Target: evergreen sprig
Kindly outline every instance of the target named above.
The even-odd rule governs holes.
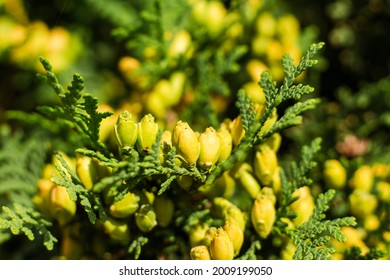
[[[139,236],[139,237],[134,239],[128,248],[128,253],[133,255],[135,260],[139,259],[140,255],[141,255],[142,249],[148,242],[149,240],[147,237],[143,236]]]
[[[236,106],[240,111],[242,122],[243,127],[246,132],[251,128],[253,123],[254,123],[256,116],[256,114],[254,110],[254,105],[252,101],[250,100],[249,96],[246,95],[244,90],[241,90],[238,92]]]
[[[293,161],[289,163],[289,167],[285,167],[281,170],[281,174],[282,195],[281,199],[280,204],[277,210],[277,220],[276,225],[278,226],[273,229],[277,231],[280,230],[284,231],[286,224],[280,220],[284,217],[292,219],[297,215],[289,210],[288,206],[299,198],[292,195],[297,189],[312,183],[312,179],[309,177],[309,173],[317,164],[313,157],[317,154],[321,147],[322,138],[315,138],[310,145],[306,145],[302,147],[301,152],[301,158],[299,162],[295,162]],[[289,172],[286,174],[285,170]]]
[[[23,234],[31,241],[35,239],[35,234],[43,235],[43,243],[45,247],[49,250],[53,250],[54,244],[58,241],[52,234],[49,229],[53,225],[49,221],[44,218],[41,213],[32,208],[24,206],[18,203],[13,203],[11,207],[6,206],[2,206],[1,210],[0,219],[0,230],[10,230],[13,235]]]
[[[292,258],[302,260],[316,260],[329,259],[330,255],[334,253],[336,249],[328,247],[328,243],[332,237],[333,238],[343,243],[346,239],[341,230],[341,226],[353,226],[357,225],[354,217],[345,217],[332,220],[324,220],[325,214],[329,207],[329,203],[335,194],[335,190],[332,189],[320,195],[316,201],[316,206],[313,214],[307,222],[299,226],[294,230],[292,232],[292,237],[297,249]]]
[[[82,92],[84,88],[84,78],[79,74],[74,74],[71,84],[66,91],[59,82],[57,77],[53,71],[51,64],[44,58],[40,56],[40,61],[46,71],[46,75],[39,76],[44,79],[52,87],[59,97],[62,105],[56,106],[42,106],[37,109],[53,121],[61,123],[65,123],[71,128],[76,130],[84,140],[87,147],[89,147],[103,154],[108,155],[109,153],[105,145],[99,140],[100,126],[102,120],[112,115],[112,112],[98,112],[98,99],[90,94],[83,94]]]
[[[279,120],[270,130],[260,134],[261,130],[274,111],[281,103],[291,99],[298,100],[302,96],[311,93],[314,89],[309,86],[301,84],[293,85],[296,78],[305,70],[317,63],[312,57],[323,47],[323,43],[317,44],[312,44],[297,66],[294,65],[292,59],[289,55],[284,55],[282,60],[285,76],[282,86],[278,87],[276,83],[272,78],[269,72],[263,72],[259,84],[263,90],[266,98],[266,107],[264,112],[258,122],[251,122],[251,117],[246,117],[245,126],[248,126],[244,136],[239,145],[233,151],[229,158],[218,165],[208,177],[206,183],[210,184],[225,171],[229,169],[236,163],[246,159],[254,145],[256,145],[267,139],[273,133],[278,132],[283,129],[301,123],[301,119],[300,114],[315,107],[319,100],[308,100],[301,103],[297,103],[288,108],[283,116]],[[239,99],[236,104],[240,109],[241,115],[248,116],[252,116],[252,110],[250,104],[247,99],[242,97],[242,94],[239,94]]]
[[[256,252],[261,250],[261,242],[258,240],[254,241],[253,241],[247,251],[240,257],[235,260],[257,260],[257,257]]]
[[[56,168],[59,173],[59,175],[53,177],[53,180],[56,184],[67,188],[68,193],[71,200],[75,201],[79,201],[80,205],[82,205],[89,218],[90,222],[94,224],[98,218],[103,221],[105,220],[107,216],[105,208],[103,206],[100,196],[94,193],[87,190],[82,184],[73,170],[69,166],[59,152],[54,154],[60,163],[55,165]]]
[[[22,131],[17,131],[13,134],[10,128],[5,126],[0,128],[2,132],[0,143],[0,201],[5,199],[4,204],[11,202],[18,202],[28,206],[32,206],[31,196],[35,194],[37,190],[36,185],[41,175],[42,169],[44,165],[44,160],[47,154],[50,145],[45,140],[45,135],[38,131],[29,135],[29,137],[24,136]]]

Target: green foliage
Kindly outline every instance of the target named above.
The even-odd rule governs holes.
[[[0,129],[1,136],[0,141],[0,200],[1,204],[15,201],[28,206],[32,205],[30,196],[36,193],[36,184],[40,177],[44,163],[45,158],[49,148],[49,143],[45,139],[45,135],[38,131],[32,134],[28,137],[24,136],[22,131],[12,132],[8,126],[2,126]]]
[[[55,166],[60,175],[61,176],[54,176],[53,181],[60,186],[66,187],[68,191],[71,200],[75,201],[79,201],[80,205],[82,205],[89,218],[90,222],[94,224],[97,220],[97,216],[95,212],[97,212],[100,220],[104,221],[106,218],[106,211],[103,205],[99,196],[93,193],[88,191],[82,184],[79,180],[77,176],[74,172],[68,165],[59,153],[54,154],[61,164]]]
[[[257,250],[258,252],[261,248],[261,242],[257,240],[253,242],[252,242],[249,248],[242,256],[237,259],[242,260],[255,260],[257,259],[256,252]]]
[[[293,194],[297,189],[307,185],[311,185],[313,181],[310,177],[310,171],[317,165],[314,158],[316,154],[320,149],[322,140],[321,138],[317,138],[312,141],[311,146],[303,146],[301,150],[301,158],[299,162],[295,162],[293,161],[289,163],[289,166],[281,170],[281,174],[282,188],[283,190],[281,199],[280,204],[277,210],[277,220],[276,224],[282,228],[283,228],[287,225],[284,223],[279,220],[284,217],[289,218],[295,218],[296,214],[289,211],[288,206],[299,198],[293,196]],[[274,230],[278,230],[277,226]]]
[[[35,209],[31,197],[38,191],[36,186],[41,175],[44,162],[49,148],[49,144],[45,139],[45,134],[37,131],[26,138],[21,131],[13,133],[8,126],[3,125],[0,128],[1,139],[0,137],[0,203],[2,206],[0,213],[0,244],[4,243],[10,239],[10,233],[14,235],[25,234],[30,241],[35,240],[35,235],[38,234],[44,237],[43,243],[48,250],[52,250],[54,243],[58,241],[50,232],[51,223],[39,212]]]
[[[48,221],[43,217],[41,213],[37,211],[32,208],[26,207],[18,203],[14,203],[11,207],[3,206],[0,213],[0,230],[8,229],[14,235],[18,235],[22,233],[31,241],[35,239],[35,234],[43,235],[43,243],[48,250],[53,250],[55,244],[58,240],[53,235],[50,230],[52,223]]]
[[[314,90],[309,86],[300,84],[293,85],[294,79],[304,71],[318,62],[312,58],[323,46],[323,42],[317,44],[312,44],[298,65],[294,66],[289,56],[284,56],[283,63],[284,70],[286,75],[282,84],[278,89],[276,84],[268,72],[264,72],[261,76],[261,80],[259,84],[262,88],[266,97],[266,107],[264,112],[258,122],[254,122],[253,117],[253,106],[248,98],[244,98],[239,93],[239,98],[236,104],[240,110],[241,114],[244,118],[244,126],[247,130],[240,144],[234,150],[229,158],[216,167],[212,173],[207,177],[207,183],[211,183],[220,175],[225,171],[231,168],[236,162],[240,162],[246,159],[252,148],[254,146],[265,140],[274,133],[279,132],[284,129],[301,123],[301,119],[298,115],[307,110],[313,109],[319,100],[308,100],[301,103],[297,103],[288,108],[284,116],[282,116],[270,130],[260,134],[261,130],[269,118],[276,107],[282,103],[291,99],[298,99],[303,95],[308,94]]]
[[[52,87],[60,99],[62,105],[53,107],[47,106],[42,106],[38,108],[38,110],[53,121],[61,123],[66,123],[70,128],[74,128],[80,135],[80,136],[84,141],[86,147],[90,147],[103,154],[107,155],[108,153],[106,146],[99,140],[99,134],[100,124],[103,119],[112,115],[112,112],[107,112],[101,113],[97,111],[98,103],[97,98],[89,94],[82,94],[84,87],[84,78],[79,74],[74,74],[71,86],[68,87],[66,91],[59,82],[49,62],[41,57],[40,60],[46,71],[46,75],[41,77],[46,80],[48,84]]]
[[[316,202],[316,207],[309,221],[297,227],[297,229],[293,231],[292,238],[297,248],[293,258],[300,260],[318,260],[329,259],[330,255],[336,251],[327,245],[332,237],[338,241],[343,242],[347,240],[346,239],[341,230],[341,226],[356,226],[357,224],[354,217],[345,217],[332,220],[324,220],[326,216],[325,213],[328,209],[330,200],[335,196],[335,190],[330,190],[325,193],[319,195]]]
[[[377,248],[370,248],[370,251],[364,255],[362,255],[361,249],[358,247],[353,247],[351,248],[346,250],[345,255],[345,259],[348,260],[372,260],[379,259],[385,256],[385,251]]]
[[[147,237],[141,236],[132,241],[132,242],[128,249],[128,253],[132,255],[133,255],[134,259],[139,259],[140,255],[141,255],[142,247],[146,245],[148,242],[149,241]]]

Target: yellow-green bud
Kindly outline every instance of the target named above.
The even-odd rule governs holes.
[[[216,197],[213,199],[213,203],[212,210],[215,216],[219,217],[221,218],[225,216],[227,209],[229,209],[231,207],[236,207],[231,201],[222,197]]]
[[[279,149],[281,145],[282,138],[280,134],[281,133],[273,133],[264,143],[264,144],[270,147],[273,151],[277,152]],[[261,144],[260,147],[261,149]]]
[[[228,128],[225,124],[222,124],[218,130],[217,129],[217,133],[220,139],[220,153],[219,157],[218,162],[221,162],[227,159],[230,155],[232,151],[233,140]]]
[[[176,150],[177,154],[183,158],[186,163],[191,164],[195,164],[199,157],[200,149],[198,138],[196,134],[190,127],[187,123],[182,121],[178,121],[175,126],[173,130],[172,137],[172,143]]]
[[[310,189],[307,185],[296,190],[293,194],[293,196],[299,196],[299,199],[293,202],[290,206],[291,210],[297,213],[297,217],[293,220],[293,223],[297,226],[304,223],[308,221],[313,212],[315,207],[315,203],[310,191]]]
[[[190,33],[184,30],[183,30],[175,34],[168,51],[168,56],[173,57],[179,56],[183,56],[187,57],[191,56],[192,50],[191,52],[191,47],[192,39]]]
[[[255,199],[259,193],[261,188],[255,177],[250,173],[245,171],[242,171],[238,179],[241,185],[248,193],[251,197],[253,199]]]
[[[198,161],[198,164],[203,168],[208,169],[214,165],[217,161],[219,157],[220,153],[220,139],[213,127],[208,127],[210,128],[206,128],[205,132],[201,133],[198,138],[200,150]]]
[[[264,125],[261,129],[259,133],[259,135],[261,135],[265,133],[270,129],[271,129],[276,122],[278,118],[278,115],[276,109],[274,109],[272,113],[265,123],[264,124]],[[265,106],[260,107],[259,105],[258,107],[258,115],[259,119],[265,109]]]
[[[139,229],[144,232],[148,232],[152,230],[157,224],[156,218],[156,214],[153,208],[148,204],[145,204],[140,207],[140,209],[135,213],[135,217],[136,223]]]
[[[94,163],[92,158],[84,156],[77,156],[76,159],[76,172],[80,180],[84,186],[87,190],[91,190],[94,184],[98,179],[98,172],[96,164]]]
[[[211,227],[207,229],[205,233],[204,239],[202,240],[202,244],[208,246],[210,246],[212,241],[214,238],[217,232],[217,228],[215,227]]]
[[[192,260],[211,260],[210,252],[209,251],[207,246],[203,245],[197,245],[199,246],[192,247],[191,250],[190,255]]]
[[[154,200],[153,206],[155,210],[156,214],[156,219],[159,226],[163,227],[167,227],[171,221],[173,217],[174,211],[174,205],[173,201],[169,198],[164,196],[157,196]]]
[[[165,162],[166,153],[168,149],[168,147],[171,147],[172,145],[172,132],[169,130],[165,130],[164,132],[163,130],[162,136],[161,134],[159,153],[159,157],[161,164],[164,164]]]
[[[223,228],[225,230],[232,242],[234,251],[234,256],[237,256],[239,253],[241,248],[244,241],[244,234],[237,222],[237,221],[232,218],[228,218]]]
[[[341,228],[343,234],[346,238],[345,242],[338,241],[335,239],[331,239],[331,242],[333,246],[336,250],[336,252],[340,252],[343,253],[346,249],[354,247],[359,247],[361,250],[363,255],[367,253],[370,250],[364,242],[363,239],[362,231],[356,228],[351,227],[347,226],[345,226]]]
[[[113,239],[119,241],[126,241],[130,240],[130,230],[128,224],[122,221],[116,220],[110,217],[108,217],[105,221],[103,225],[104,228],[106,233]]]
[[[293,258],[293,256],[296,250],[297,249],[295,244],[294,244],[293,240],[290,239],[283,247],[283,248],[280,255],[282,260],[292,260]]]
[[[270,37],[274,36],[277,30],[277,23],[274,17],[270,12],[266,11],[262,13],[261,13],[258,18],[257,18],[255,27],[257,32],[260,36]]]
[[[277,204],[276,203],[276,197],[273,189],[269,187],[266,187],[262,188],[260,193],[272,201],[273,205]]]
[[[260,181],[262,185],[268,185],[272,182],[272,178],[277,169],[278,164],[277,157],[275,151],[266,145],[262,145],[262,146],[259,151],[256,152],[253,164],[254,172],[254,173]]]
[[[373,214],[368,214],[364,219],[364,228],[369,231],[373,231],[377,230],[380,226],[381,222],[377,215]]]
[[[178,72],[174,72],[170,77],[171,91],[169,98],[170,103],[169,106],[177,105],[180,101],[183,94],[186,80],[186,76],[184,72],[176,71]],[[167,98],[165,102],[169,101],[168,100]]]
[[[183,189],[187,191],[188,191],[193,184],[193,178],[189,175],[182,175],[178,177],[177,176],[176,180],[179,186]]]
[[[325,182],[328,187],[331,188],[339,189],[345,186],[347,177],[347,174],[345,169],[338,160],[333,159],[325,161],[324,165],[324,169],[323,173]]]
[[[384,179],[389,178],[390,180],[389,174],[390,176],[390,165],[387,165],[383,163],[374,163],[372,167],[372,171],[373,171],[375,177],[380,179]]]
[[[390,202],[390,184],[389,182],[381,181],[377,183],[378,196],[381,200],[386,202]]]
[[[128,192],[123,198],[122,200],[115,202],[110,206],[109,211],[110,215],[111,215],[116,218],[124,218],[128,217],[136,212],[139,206],[138,203],[140,199],[140,197],[134,193]]]
[[[248,218],[246,214],[239,209],[238,207],[234,206],[227,209],[225,215],[225,220],[231,219],[230,218],[235,220],[242,231],[244,232],[245,230],[246,223]]]
[[[282,167],[278,166],[275,172],[272,177],[272,187],[274,191],[274,193],[278,195],[280,193],[281,187],[281,179],[280,172],[281,168]]]
[[[254,103],[261,104],[265,104],[266,102],[265,95],[262,89],[258,84],[257,82],[252,81],[247,83],[246,82],[243,86],[243,90],[244,88],[245,92],[251,100]]]
[[[137,125],[133,117],[128,111],[123,111],[119,116],[116,124],[114,128],[115,128],[115,135],[120,147],[126,149],[131,148],[135,145],[137,138]]]
[[[352,178],[350,179],[349,183],[352,188],[357,189],[364,190],[369,192],[372,188],[374,183],[374,175],[372,170],[370,166],[366,165],[362,165],[364,166],[359,167],[354,173]]]
[[[56,185],[56,186],[52,187],[50,193],[50,207],[52,215],[59,221],[61,225],[68,223],[76,213],[76,202],[70,199],[67,189],[65,187]]]
[[[203,223],[199,223],[190,227],[189,234],[190,246],[193,247],[202,244],[202,242],[204,242],[206,235],[207,230],[208,232],[209,226],[206,224]]]
[[[236,187],[236,182],[230,175],[228,171],[225,171],[224,173],[215,180],[213,184],[203,186],[198,190],[200,191],[210,198],[219,197],[228,198],[232,197],[235,191]]]
[[[158,125],[155,121],[153,116],[150,114],[146,114],[141,120],[138,124],[137,128],[137,132],[138,134],[136,144],[137,142],[137,148],[141,151],[149,151],[156,140],[156,139],[158,132]]]
[[[266,238],[271,232],[274,223],[276,218],[276,212],[273,200],[268,197],[268,196],[263,194],[259,194],[255,200],[251,210],[251,218],[252,224],[258,235],[262,238]]]
[[[213,205],[212,209],[213,213],[216,217],[219,217],[225,219],[225,221],[231,218],[235,220],[238,224],[242,231],[244,232],[246,223],[246,217],[244,213],[234,204],[227,199],[221,197],[217,197],[213,199]]]
[[[349,196],[349,200],[351,209],[351,213],[358,218],[363,218],[367,216],[368,215],[373,213],[377,207],[378,203],[378,200],[376,196],[365,190],[359,189],[355,189]]]
[[[245,134],[245,130],[243,128],[242,122],[241,115],[240,115],[234,119],[230,124],[230,129],[233,142],[233,143],[236,147],[241,141]]]
[[[215,260],[232,260],[234,256],[234,249],[232,241],[226,231],[222,228],[218,228],[216,233],[210,244],[210,254],[212,259]]]

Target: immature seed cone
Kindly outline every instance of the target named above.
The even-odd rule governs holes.
[[[154,201],[153,206],[155,210],[156,214],[156,219],[159,226],[163,227],[167,227],[170,223],[172,220],[174,212],[174,205],[173,201],[169,198],[164,196],[157,196]]]
[[[192,260],[211,260],[210,252],[209,251],[207,246],[203,245],[199,245],[192,248],[191,249],[190,255]]]
[[[378,196],[381,200],[386,202],[390,202],[390,183],[388,182],[383,181],[379,181],[377,184]]]
[[[226,231],[222,228],[218,228],[216,233],[210,244],[210,254],[212,259],[215,260],[232,260],[234,256],[234,249],[232,241]]]
[[[220,140],[220,154],[217,162],[221,162],[227,159],[230,155],[232,151],[232,147],[233,143],[232,137],[226,124],[221,124],[220,128],[217,131],[217,135],[219,136]]]
[[[119,241],[126,241],[130,240],[130,230],[128,224],[122,221],[114,219],[110,217],[108,217],[105,221],[103,225],[105,232],[113,239]]]
[[[228,218],[223,228],[225,230],[232,242],[234,251],[234,256],[237,256],[239,253],[241,248],[244,241],[244,234],[237,222],[237,221],[231,218]]]
[[[178,121],[175,126],[173,130],[172,137],[172,143],[175,148],[177,153],[185,160],[185,162],[191,165],[196,163],[199,157],[200,149],[198,138],[196,134],[190,127],[187,123],[182,121]]]
[[[366,165],[362,165],[364,166],[359,167],[354,173],[352,178],[350,179],[349,184],[352,188],[357,189],[364,190],[369,192],[372,188],[374,184],[374,175],[372,170],[370,166]]]
[[[377,207],[378,203],[378,199],[375,195],[370,193],[370,192],[360,189],[355,189],[349,196],[349,200],[351,209],[351,213],[358,218],[363,218],[370,214],[374,212]]]
[[[133,117],[128,111],[123,111],[119,116],[116,124],[114,128],[117,141],[118,141],[120,147],[126,149],[131,148],[135,145],[137,138],[137,125],[134,118]]]
[[[137,213],[135,213],[135,217],[136,223],[139,229],[144,232],[148,232],[152,230],[157,224],[156,218],[156,214],[153,208],[148,204],[143,204],[145,205],[142,205]]]
[[[68,223],[76,213],[76,205],[75,201],[71,200],[68,193],[67,189],[65,187],[56,185],[51,189],[50,194],[50,206],[51,212],[61,225]]]
[[[91,190],[94,184],[98,179],[98,172],[96,164],[93,162],[92,158],[84,156],[77,156],[76,159],[76,173],[84,186],[87,190]]]
[[[234,219],[237,223],[237,224],[244,233],[245,229],[246,223],[248,218],[246,214],[239,209],[238,207],[234,206],[227,208],[224,216],[225,220]]]
[[[234,146],[237,146],[241,141],[245,134],[245,130],[243,128],[242,120],[241,115],[240,115],[231,121],[229,128],[230,126],[230,128],[232,139]]]
[[[262,185],[268,185],[272,182],[272,178],[277,169],[278,165],[277,157],[275,151],[266,145],[262,145],[262,147],[256,152],[253,164],[254,172],[254,173],[260,181]]]
[[[149,151],[156,140],[156,139],[158,132],[158,125],[155,121],[153,116],[150,114],[146,114],[141,120],[138,124],[137,127],[137,142],[136,140],[137,147],[139,151]]]
[[[260,237],[261,238],[266,238],[271,232],[274,223],[276,218],[276,212],[273,200],[268,196],[263,194],[259,194],[254,203],[251,210],[251,218],[252,224],[254,228]]]
[[[198,245],[203,244],[204,240],[206,236],[206,233],[209,228],[210,227],[206,224],[202,223],[198,223],[198,224],[191,226],[189,233],[189,238],[191,247],[197,246]]]
[[[293,223],[297,226],[302,224],[308,221],[313,212],[315,207],[315,203],[310,191],[310,189],[307,185],[296,190],[293,194],[293,196],[299,196],[299,199],[293,202],[290,206],[291,210],[297,213],[297,217],[293,220]]]
[[[212,241],[216,235],[218,230],[216,227],[210,227],[206,230],[204,238],[201,243],[203,245],[210,246]]]
[[[216,131],[211,127],[206,128],[205,132],[201,133],[198,138],[200,150],[198,161],[199,166],[203,168],[208,169],[214,165],[217,161],[220,155],[220,139]]]
[[[192,39],[190,33],[184,30],[182,30],[176,34],[172,41],[168,51],[168,56],[173,57],[180,56],[184,56],[187,58],[191,57],[192,52],[191,47]]]
[[[325,161],[323,174],[326,185],[330,188],[332,188],[339,189],[344,187],[346,183],[347,175],[345,168],[343,167],[339,161],[335,159],[333,159]]]
[[[250,173],[246,171],[242,171],[239,177],[239,181],[241,185],[248,193],[251,197],[253,199],[255,199],[259,193],[261,188],[255,177]]]
[[[117,218],[124,218],[128,217],[136,212],[139,206],[138,202],[139,204],[140,197],[134,193],[128,192],[124,197],[122,200],[115,202],[110,206],[109,211],[110,215]]]

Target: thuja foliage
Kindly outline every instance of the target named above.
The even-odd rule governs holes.
[[[294,259],[324,259],[334,252],[328,245],[329,239],[344,240],[340,227],[355,225],[353,218],[342,218],[330,221],[325,219],[325,212],[334,193],[330,191],[319,195],[311,218],[293,228],[287,225],[298,216],[291,207],[299,199],[294,192],[312,184],[308,174],[315,165],[314,155],[319,150],[320,140],[314,140],[311,146],[303,147],[300,163],[291,163],[289,172],[283,168],[268,175],[267,167],[276,165],[268,156],[258,161],[270,161],[257,171],[257,180],[245,164],[254,160],[252,154],[262,158],[262,153],[274,153],[267,142],[276,134],[288,128],[302,123],[302,113],[313,108],[320,102],[316,99],[298,100],[314,91],[312,87],[296,82],[296,78],[303,72],[317,63],[315,55],[324,44],[312,44],[297,66],[289,55],[284,55],[282,61],[285,77],[279,86],[267,71],[262,74],[259,83],[267,102],[261,112],[243,90],[239,91],[236,104],[242,123],[242,136],[225,158],[220,159],[220,153],[212,156],[201,147],[201,137],[206,137],[207,141],[212,141],[215,129],[211,127],[198,137],[186,123],[178,121],[169,140],[163,139],[165,131],[157,126],[152,115],[147,115],[137,124],[126,111],[121,113],[115,126],[116,137],[118,141],[117,150],[110,149],[99,137],[102,121],[113,113],[98,113],[98,100],[90,94],[83,93],[84,81],[80,74],[75,74],[71,85],[66,90],[61,86],[49,62],[40,58],[47,75],[42,76],[54,90],[60,101],[60,105],[39,107],[39,112],[56,124],[67,126],[70,132],[76,134],[80,140],[74,148],[76,165],[59,151],[54,151],[55,171],[51,177],[52,189],[48,207],[55,207],[55,213],[50,218],[56,220],[64,232],[63,238],[80,246],[85,243],[102,241],[89,239],[85,236],[74,237],[67,233],[81,226],[86,232],[97,232],[93,238],[111,237],[119,257],[146,258],[172,258],[257,259],[270,257],[267,248],[269,238],[289,239],[295,248]],[[13,204],[13,208],[6,206],[2,211],[1,228],[10,230],[12,234],[25,233],[29,239],[33,239],[32,228],[44,236],[44,244],[50,251],[57,238],[47,229],[51,224],[44,219],[45,214]],[[219,180],[229,180],[230,172],[241,183],[231,201],[215,193]],[[280,176],[282,188],[277,198],[268,181],[270,175]],[[283,114],[275,119],[275,112],[279,105],[288,101],[293,103]],[[102,257],[93,249],[85,249],[89,253]],[[203,231],[203,237],[197,241],[198,233]],[[155,252],[156,245],[160,248],[162,243],[161,252]],[[84,209],[86,217],[78,211]],[[261,189],[258,180],[265,184]],[[66,189],[68,201],[62,188]],[[230,134],[239,133],[231,129]],[[107,241],[104,246],[112,245]],[[41,205],[45,206],[45,197]]]
[[[37,234],[43,236],[43,243],[48,250],[52,250],[57,239],[51,232],[52,222],[48,221],[43,214],[35,209],[31,198],[36,192],[36,185],[41,176],[44,160],[49,147],[48,141],[45,141],[45,135],[41,132],[36,132],[29,138],[25,139],[21,131],[12,134],[10,127],[3,125],[0,129],[1,138],[0,143],[0,202],[1,206],[0,219],[0,244],[10,240],[12,235],[24,234],[30,240],[34,240]]]

